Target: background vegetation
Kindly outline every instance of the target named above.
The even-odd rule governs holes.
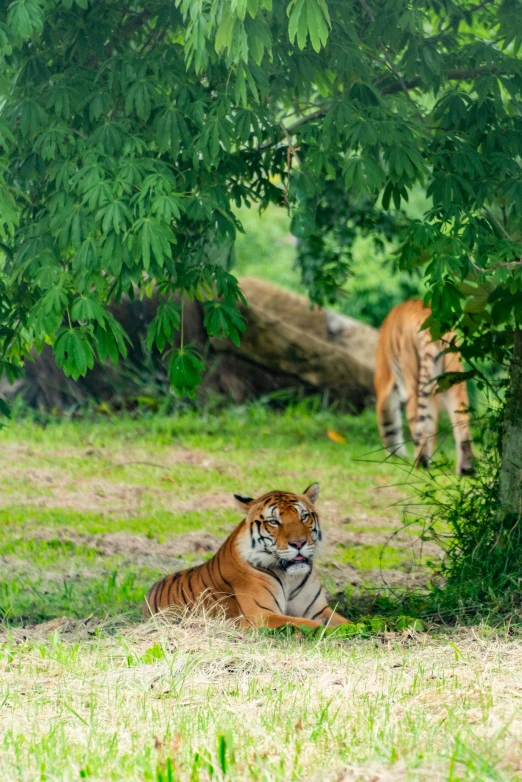
[[[235,306],[242,298],[233,272],[259,274],[377,326],[393,303],[425,291],[434,309],[429,324],[435,337],[455,327],[472,375],[482,382],[482,360],[500,365],[498,396],[505,405],[500,438],[489,442],[477,481],[456,483],[437,470],[419,487],[410,466],[384,460],[371,411],[354,420],[314,403],[275,412],[264,405],[195,411],[181,401],[168,419],[138,408],[133,418],[114,419],[106,407],[78,422],[23,415],[0,434],[0,617],[1,777],[8,779],[284,780],[302,777],[338,780],[430,779],[498,781],[520,779],[520,528],[522,489],[522,274],[520,218],[522,214],[522,4],[517,0],[499,2],[372,0],[348,3],[331,0],[135,0],[0,0],[0,371],[13,380],[31,349],[49,342],[59,365],[72,377],[84,375],[94,362],[126,355],[126,336],[107,310],[108,301],[158,285],[162,293],[200,297],[209,335],[239,339],[244,326]],[[352,640],[252,637],[203,618],[138,626],[138,606],[149,583],[167,570],[206,558],[238,519],[230,507],[230,492],[276,488],[299,488],[319,478],[330,552],[320,563],[329,594],[355,621]],[[198,352],[183,342],[183,312],[167,297],[149,328],[148,342],[162,350],[180,330],[182,343],[169,353],[169,377],[178,392],[193,395],[203,368]],[[439,628],[467,615],[487,611],[504,630]],[[448,549],[444,584],[434,582],[426,561],[440,559],[442,542]],[[415,506],[411,526],[400,532],[396,502]],[[409,624],[405,611],[426,619],[426,625]],[[240,216],[248,230],[234,248]],[[254,214],[257,204],[269,208],[261,222]]]
[[[13,380],[30,350],[48,342],[65,373],[77,378],[99,361],[126,355],[126,334],[107,309],[109,301],[158,287],[163,294],[198,296],[203,302],[207,334],[239,341],[244,325],[235,305],[243,298],[230,267],[239,224],[234,210],[254,204],[288,206],[297,243],[300,279],[314,303],[337,302],[355,264],[372,274],[374,261],[363,263],[359,254],[384,253],[393,242],[402,270],[421,270],[432,311],[428,324],[435,338],[455,329],[471,376],[481,377],[481,360],[494,361],[507,370],[500,378],[501,394],[507,389],[498,495],[498,523],[516,528],[522,512],[522,309],[522,247],[519,227],[522,214],[522,62],[522,8],[520,0],[473,4],[465,0],[422,1],[368,0],[350,4],[323,0],[159,0],[127,6],[119,1],[18,0],[0,4],[0,55],[5,69],[0,107],[0,233],[0,371]],[[179,392],[193,396],[204,366],[195,346],[184,343],[183,308],[166,298],[148,328],[148,343],[169,351],[168,376]],[[378,322],[392,300],[417,288],[417,280],[396,279],[362,303],[368,286],[361,274],[354,295],[359,313]],[[418,193],[423,201],[422,217],[403,208]],[[176,330],[181,342],[171,346]],[[364,251],[356,242],[370,241]]]
[[[329,306],[333,309],[378,327],[392,307],[409,298],[422,295],[424,291],[421,275],[417,272],[398,270],[395,254],[398,244],[388,243],[378,252],[371,237],[359,238],[354,241],[352,261],[347,281],[342,285],[338,299]],[[270,206],[261,213],[253,205],[250,209],[243,208],[236,213],[246,232],[238,234],[232,268],[235,274],[258,276],[302,295],[307,293],[301,279],[297,258],[297,239],[291,233],[291,220],[286,209]],[[416,211],[421,214],[420,204]]]

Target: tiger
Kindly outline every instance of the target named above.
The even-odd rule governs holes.
[[[376,351],[375,389],[378,424],[381,437],[385,446],[390,453],[402,456],[407,456],[403,434],[402,410],[405,406],[409,427],[415,448],[415,466],[429,467],[434,454],[439,402],[448,413],[452,424],[457,454],[456,469],[457,475],[468,475],[474,473],[472,442],[468,415],[469,401],[465,382],[450,387],[447,391],[436,393],[437,377],[446,372],[462,372],[461,356],[457,353],[442,353],[455,336],[451,331],[440,340],[432,341],[429,330],[421,328],[432,311],[420,300],[414,299],[394,307],[385,319],[380,330]]]
[[[211,559],[200,565],[168,575],[153,585],[147,594],[144,615],[153,615],[173,606],[189,609],[201,604],[214,613],[222,611],[228,619],[235,620],[241,627],[274,628],[285,626],[315,628],[325,625],[336,627],[350,622],[330,607],[314,563],[323,538],[315,504],[319,495],[319,483],[313,483],[301,494],[273,490],[257,498],[234,495],[235,501],[246,515]]]

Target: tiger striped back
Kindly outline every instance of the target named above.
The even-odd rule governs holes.
[[[375,382],[378,424],[382,439],[389,452],[403,456],[407,455],[404,440],[401,408],[405,407],[408,424],[415,448],[415,466],[428,466],[433,456],[436,438],[439,402],[446,409],[452,422],[457,454],[457,475],[473,473],[473,457],[468,413],[469,401],[465,382],[455,385],[436,395],[436,378],[444,372],[462,372],[461,356],[456,353],[441,353],[454,337],[451,332],[442,339],[433,343],[428,330],[422,329],[423,324],[432,312],[419,300],[411,300],[392,309],[382,325],[377,346]]]
[[[173,606],[190,609],[200,604],[214,612],[223,611],[228,618],[237,620],[242,626],[277,627],[287,624],[315,627],[325,624],[335,626],[347,621],[329,607],[314,563],[322,538],[320,523],[315,504],[320,489],[315,482],[300,495],[280,491],[270,492],[257,499],[235,495],[236,501],[247,514],[212,558],[203,564],[167,576],[152,586],[146,598],[145,614],[155,614]]]

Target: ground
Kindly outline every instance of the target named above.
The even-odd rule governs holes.
[[[209,557],[241,517],[232,500],[233,491],[252,496],[274,488],[301,491],[315,479],[321,484],[320,510],[328,544],[319,566],[332,602],[359,624],[400,599],[405,590],[426,588],[441,552],[433,542],[420,542],[421,522],[404,527],[416,500],[412,486],[419,478],[409,465],[388,461],[380,448],[373,413],[353,418],[303,403],[275,413],[262,404],[219,411],[181,412],[168,418],[140,416],[114,418],[102,412],[76,421],[23,417],[0,432],[0,729],[3,735],[0,780],[197,780],[385,780],[390,779],[519,780],[522,677],[519,672],[520,642],[482,627],[448,630],[432,622],[425,632],[388,630],[377,623],[375,635],[342,640],[282,638],[237,631],[222,621],[187,617],[166,623],[141,620],[140,610],[145,591],[159,576]]]
[[[274,488],[302,491],[315,479],[321,484],[320,508],[328,546],[320,563],[331,596],[345,604],[351,593],[382,593],[383,585],[398,590],[426,582],[430,575],[421,562],[440,553],[432,543],[419,543],[419,525],[402,529],[400,503],[411,494],[411,465],[390,464],[380,446],[373,415],[354,417],[312,411],[304,404],[283,413],[270,412],[261,405],[226,410],[220,413],[188,414],[171,417],[92,419],[75,422],[55,421],[43,426],[28,418],[0,432],[0,503],[2,582],[0,609],[10,626],[34,624],[65,614],[81,618],[91,614],[125,614],[130,621],[139,617],[139,605],[149,585],[164,574],[208,558],[241,519],[232,493],[255,496]]]

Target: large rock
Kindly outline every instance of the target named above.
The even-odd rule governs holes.
[[[245,277],[239,280],[250,306],[240,308],[248,326],[238,349],[228,340],[208,340],[203,325],[203,313],[199,302],[185,303],[185,342],[194,342],[205,355],[207,367],[200,395],[217,394],[238,402],[283,390],[304,394],[327,392],[334,398],[346,401],[351,407],[361,408],[373,395],[374,356],[377,337],[377,330],[353,319],[319,308],[312,309],[307,299],[257,279]],[[56,367],[51,349],[47,347],[26,364],[25,377],[13,387],[0,380],[0,393],[9,398],[20,392],[29,405],[50,409],[63,409],[92,400],[124,406],[132,405],[141,397],[159,397],[166,392],[166,375],[160,356],[148,354],[144,347],[144,336],[160,300],[158,295],[144,301],[126,299],[110,309],[130,336],[132,344],[128,358],[115,366],[110,362],[97,366],[78,382],[71,381]]]

